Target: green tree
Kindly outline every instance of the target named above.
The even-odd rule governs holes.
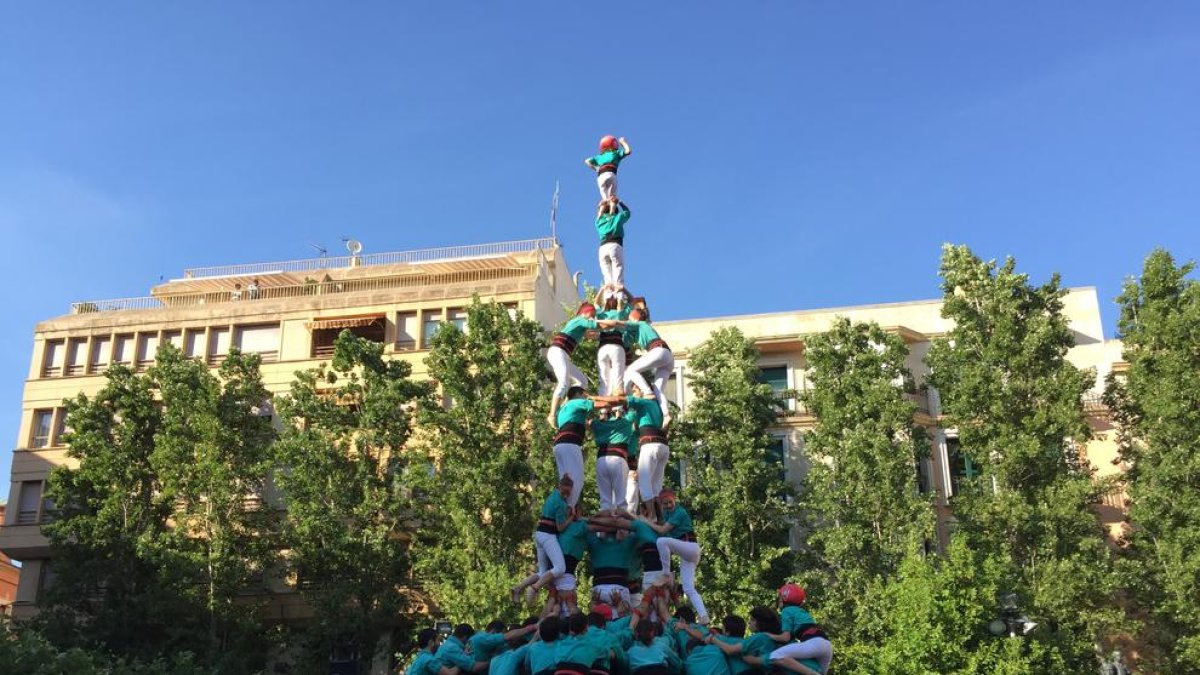
[[[411,408],[428,393],[428,385],[410,380],[411,365],[404,361],[383,359],[383,346],[344,331],[337,337],[332,362],[298,373],[289,394],[276,400],[280,415],[289,422],[276,446],[281,467],[276,478],[285,500],[284,540],[289,550],[288,566],[316,616],[301,637],[309,670],[320,671],[336,644],[359,653],[360,670],[365,669],[394,632],[410,627],[406,620],[410,607],[409,541],[415,528],[412,483],[412,470],[421,471],[420,459],[402,451],[412,432]]]
[[[1034,287],[1009,258],[1003,265],[978,259],[965,245],[944,248],[940,271],[945,299],[942,315],[954,323],[948,334],[934,340],[928,358],[932,384],[940,390],[947,428],[956,428],[962,446],[982,472],[953,501],[957,532],[978,553],[1007,565],[1006,583],[1022,597],[1023,609],[1041,626],[1028,637],[1034,651],[1044,656],[1036,666],[1041,673],[1080,673],[1095,667],[1094,645],[1121,617],[1111,603],[1116,586],[1111,555],[1092,505],[1100,492],[1074,445],[1090,437],[1082,409],[1082,395],[1089,389],[1094,375],[1074,367],[1065,357],[1075,341],[1063,311],[1063,295],[1057,275],[1044,285]]]
[[[273,431],[255,410],[267,395],[258,376],[258,357],[231,352],[216,378],[203,363],[188,359],[175,347],[164,344],[154,365],[144,377],[120,367],[109,370],[107,385],[93,398],[81,395],[68,403],[69,455],[78,462],[78,468],[58,467],[52,472],[46,496],[58,506],[44,530],[51,541],[57,581],[45,599],[40,622],[59,644],[94,644],[122,656],[146,659],[165,652],[194,651],[204,662],[219,668],[245,669],[261,661],[266,646],[249,614],[256,608],[241,597],[254,576],[262,572],[271,561],[271,517],[247,502],[246,497],[260,492]]]
[[[686,457],[686,488],[680,498],[694,517],[699,540],[703,547],[698,584],[711,616],[718,617],[725,612],[745,610],[771,596],[793,569],[794,559],[788,540],[796,511],[790,500],[793,491],[782,475],[782,467],[767,455],[772,440],[767,430],[776,423],[781,403],[769,385],[759,383],[758,352],[752,341],[734,327],[716,330],[689,358],[693,401],[676,425],[671,441],[672,462]]]
[[[1140,279],[1127,281],[1118,301],[1121,309],[1119,328],[1128,369],[1123,380],[1110,376],[1106,398],[1116,418],[1122,459],[1131,466],[1127,474],[1132,529],[1128,537],[1125,566],[1135,604],[1149,612],[1151,619],[1145,637],[1168,656],[1159,666],[1162,672],[1200,673],[1200,349],[1200,282],[1186,278],[1194,269],[1193,262],[1177,266],[1171,255],[1160,248],[1148,256]]]
[[[901,338],[885,332],[876,324],[853,323],[839,316],[828,332],[807,339],[806,357],[812,389],[802,399],[818,419],[815,428],[806,435],[805,454],[813,463],[802,482],[800,504],[808,522],[806,548],[816,564],[805,575],[811,589],[827,589],[816,595],[822,621],[832,626],[841,640],[851,642],[877,639],[866,631],[878,609],[864,602],[876,584],[885,583],[895,572],[915,542],[920,543],[934,536],[932,502],[917,491],[917,464],[930,453],[924,430],[914,423],[915,404],[904,396],[913,389],[912,378],[905,366],[907,347]]]
[[[444,322],[434,337],[427,363],[430,377],[439,384],[447,406],[423,406],[418,414],[430,464],[438,467],[425,483],[424,494],[428,501],[424,525],[414,549],[420,578],[440,611],[451,618],[480,625],[498,617],[515,618],[516,609],[508,601],[508,590],[517,579],[528,574],[533,558],[532,536],[538,507],[555,480],[550,428],[545,419],[551,383],[541,351],[547,341],[538,324],[520,315],[511,318],[506,309],[494,303],[483,303],[476,299],[468,309],[466,332]]]

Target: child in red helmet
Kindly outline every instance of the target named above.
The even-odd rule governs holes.
[[[806,599],[806,590],[795,583],[786,583],[777,591],[781,608],[781,633],[771,635],[772,640],[786,644],[772,651],[769,658],[773,665],[792,671],[806,674],[810,672],[825,673],[829,666],[833,652],[832,645],[823,631],[803,605]]]
[[[600,140],[600,153],[585,160],[585,163],[597,173],[597,182],[601,195],[601,202],[607,202],[614,203],[616,199],[617,187],[616,173],[620,162],[632,152],[631,148],[624,137],[618,138],[606,136]]]

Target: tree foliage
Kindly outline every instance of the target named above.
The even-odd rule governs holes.
[[[305,661],[314,669],[326,662],[335,643],[356,650],[364,668],[393,630],[408,628],[407,615],[412,612],[409,543],[416,525],[412,491],[413,473],[421,471],[421,461],[402,451],[412,432],[412,406],[428,393],[428,385],[410,379],[411,366],[406,361],[383,359],[383,345],[343,332],[337,337],[332,361],[298,373],[288,396],[279,397],[277,408],[288,424],[276,446],[281,467],[276,478],[287,508],[282,536],[289,551],[288,567],[315,615],[302,637],[302,646],[310,657]]]
[[[795,508],[790,501],[793,489],[783,476],[783,467],[771,460],[767,452],[772,440],[767,430],[775,424],[782,404],[769,385],[759,383],[758,352],[752,341],[734,327],[716,330],[689,358],[693,399],[671,437],[672,462],[686,457],[686,487],[680,498],[693,515],[702,549],[699,584],[711,615],[745,610],[769,597],[793,569],[794,557],[789,545],[789,530],[794,523]]]
[[[1118,300],[1121,309],[1119,331],[1128,368],[1123,378],[1110,377],[1106,398],[1116,417],[1122,459],[1131,466],[1126,476],[1131,504],[1126,568],[1133,599],[1151,615],[1151,623],[1145,636],[1166,654],[1166,662],[1158,664],[1163,672],[1200,673],[1200,282],[1186,278],[1194,269],[1192,262],[1177,266],[1171,255],[1159,248],[1146,259],[1141,278],[1127,281]]]
[[[816,600],[823,622],[830,624],[843,642],[878,639],[865,630],[875,624],[877,608],[862,602],[876,585],[888,582],[910,550],[933,536],[932,503],[917,492],[917,464],[930,453],[924,430],[914,422],[915,404],[904,396],[913,389],[912,378],[905,366],[907,351],[904,341],[873,324],[854,323],[839,317],[828,332],[808,338],[806,356],[812,388],[802,399],[818,420],[815,428],[806,435],[805,452],[812,465],[802,481],[800,505],[807,519],[805,548],[814,564],[805,575],[811,587],[827,589]]]
[[[940,390],[947,428],[956,428],[962,447],[982,469],[982,475],[953,499],[956,531],[974,551],[1006,566],[1005,583],[1022,597],[1024,611],[1041,626],[1029,636],[1034,650],[1045,656],[1037,665],[1042,673],[1081,672],[1095,667],[1094,645],[1121,618],[1111,599],[1116,588],[1111,555],[1092,505],[1099,492],[1074,445],[1090,436],[1082,410],[1082,395],[1089,389],[1094,376],[1073,366],[1065,357],[1075,341],[1063,311],[1063,290],[1056,275],[1042,286],[1032,286],[1010,258],[1002,265],[980,259],[964,246],[945,247],[940,270],[945,298],[942,315],[955,325],[945,336],[935,339],[928,357],[932,384]]]
[[[256,413],[266,394],[258,374],[259,357],[232,352],[215,377],[203,363],[186,358],[178,348],[164,344],[153,367],[142,377],[121,366],[108,371],[108,384],[92,399],[82,394],[68,403],[69,455],[78,462],[78,468],[58,467],[52,472],[46,496],[55,504],[54,519],[43,528],[51,543],[57,580],[45,599],[40,622],[60,645],[94,645],[129,658],[151,658],[166,651],[194,651],[202,661],[221,668],[246,668],[262,659],[265,642],[256,637],[255,604],[237,599],[272,562],[272,514],[246,497],[261,494],[273,435],[269,422]]]
[[[427,501],[422,532],[414,547],[420,579],[442,613],[456,620],[482,625],[498,617],[517,618],[507,597],[514,580],[528,573],[533,556],[531,537],[536,525],[537,506],[554,483],[551,430],[545,419],[550,387],[548,371],[541,353],[546,341],[539,325],[521,314],[513,318],[501,305],[476,299],[467,310],[467,331],[444,322],[434,337],[427,364],[431,378],[439,385],[447,406],[423,406],[419,414],[428,461],[437,468],[422,485]]]

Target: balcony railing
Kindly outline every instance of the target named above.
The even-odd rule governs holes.
[[[262,274],[277,272],[298,272],[344,268],[371,265],[403,263],[419,263],[520,253],[553,248],[557,242],[553,237],[473,245],[424,249],[363,255],[335,256],[276,262],[241,264],[185,269],[184,276],[190,279],[197,278]]]
[[[71,314],[141,309],[187,308],[222,303],[238,302],[242,303],[309,296],[417,287],[431,285],[448,285],[520,278],[536,274],[537,265],[530,265],[440,273],[421,273],[390,277],[340,280],[263,288],[255,291],[241,290],[219,291],[150,297],[78,302],[71,304]]]

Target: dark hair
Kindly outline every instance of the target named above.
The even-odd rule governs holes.
[[[427,628],[420,631],[417,636],[417,644],[419,649],[426,649],[430,644],[438,635],[438,631],[434,628]]]
[[[576,385],[570,387],[567,392],[567,399],[573,399],[585,396],[587,391],[581,386]]]
[[[690,624],[695,623],[696,617],[695,612],[690,606],[679,606],[674,614],[674,617],[682,620]]]
[[[733,637],[743,637],[746,629],[746,623],[744,619],[735,615],[729,615],[724,618],[723,623],[724,633]]]
[[[650,645],[657,635],[657,624],[651,621],[647,620],[638,623],[636,630],[636,637],[637,641],[645,645]]]
[[[563,624],[562,620],[556,616],[549,616],[541,620],[539,628],[539,636],[543,642],[553,642],[559,638],[562,630]]]
[[[506,632],[506,625],[504,621],[500,620],[495,620],[488,624],[486,628],[486,632],[499,632],[501,633]]]
[[[772,609],[762,606],[756,606],[748,613],[756,621],[758,632],[780,633],[780,622],[779,615]]]
[[[598,612],[592,611],[587,616],[588,625],[597,627],[598,628],[604,628],[607,622],[606,617]]]
[[[588,618],[581,613],[575,612],[569,616],[567,620],[569,630],[572,635],[580,634],[586,631],[588,624]]]
[[[475,632],[471,625],[463,623],[456,626],[453,632],[453,636],[461,640],[466,640],[473,636]]]

